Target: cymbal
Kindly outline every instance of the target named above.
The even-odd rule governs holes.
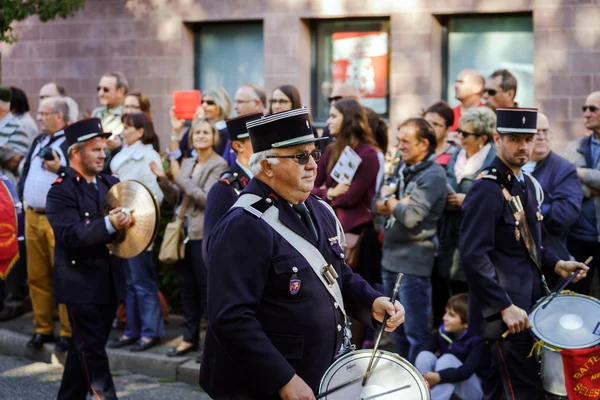
[[[116,240],[112,243],[106,245],[116,256],[123,258],[131,258],[140,254],[148,248],[153,242],[158,231],[160,215],[159,207],[158,203],[149,188],[139,181],[131,180],[120,182],[112,186],[105,198],[103,206],[104,215],[108,215],[111,210],[118,207],[123,207],[125,212],[130,212],[134,219],[134,223],[129,229],[117,231]]]

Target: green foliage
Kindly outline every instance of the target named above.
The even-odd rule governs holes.
[[[0,0],[0,42],[5,42],[12,43],[17,39],[13,34],[13,30],[11,24],[15,21],[22,21],[33,15],[38,15],[42,22],[46,22],[59,17],[64,18],[70,17],[84,6],[84,0]]]

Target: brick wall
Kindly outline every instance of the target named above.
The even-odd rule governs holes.
[[[132,88],[148,93],[151,99],[158,132],[165,141],[169,133],[167,113],[172,90],[193,88],[193,37],[190,24],[203,21],[262,20],[264,32],[265,82],[269,91],[279,84],[290,83],[298,86],[306,103],[310,97],[310,78],[311,48],[308,21],[314,18],[388,16],[391,21],[391,119],[393,125],[438,99],[441,89],[441,26],[435,15],[476,13],[533,12],[535,43],[534,65],[536,105],[550,116],[559,143],[582,134],[581,106],[587,94],[600,88],[600,6],[600,0],[381,0],[371,2],[355,0],[178,0],[166,5],[167,0],[86,0],[86,8],[71,19],[42,24],[35,17],[16,26],[20,39],[15,46],[2,46],[2,83],[23,88],[29,94],[33,109],[37,108],[37,94],[42,84],[53,79],[65,86],[84,111],[93,109],[97,104],[95,88],[102,72],[121,69],[129,79]]]

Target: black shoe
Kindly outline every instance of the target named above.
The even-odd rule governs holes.
[[[56,342],[55,349],[57,351],[59,351],[64,352],[68,350],[71,339],[70,337],[60,336]]]
[[[32,348],[39,349],[43,348],[44,343],[54,342],[55,340],[54,336],[52,335],[46,335],[35,333],[31,340],[27,342],[27,348]]]
[[[149,342],[147,342],[141,339],[135,343],[136,344],[131,347],[130,351],[135,352],[140,352],[146,350],[159,344],[160,342],[160,338],[154,337],[156,338],[152,338]]]
[[[115,318],[113,321],[112,327],[113,329],[124,330],[126,326],[125,327],[125,323],[121,322],[119,319]]]
[[[196,363],[200,364],[202,362],[203,352],[201,348],[200,353],[196,358],[195,360],[196,362]]]
[[[124,339],[122,336],[117,339],[112,340],[108,342],[107,347],[112,348],[119,348],[130,345],[135,343],[140,339],[138,338],[130,338]]]
[[[177,350],[177,347],[173,348],[165,354],[169,357],[179,357],[184,355],[191,351],[197,351],[199,347],[198,344],[196,344],[191,346],[184,350]]]

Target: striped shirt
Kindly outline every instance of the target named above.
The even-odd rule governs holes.
[[[7,144],[11,144],[14,151],[23,156],[27,154],[30,143],[30,139],[27,134],[22,128],[15,116],[9,112],[0,122],[0,146]]]
[[[92,117],[96,117],[101,119],[102,127],[104,131],[110,133],[114,136],[116,135],[120,135],[123,130],[123,125],[121,119],[123,112],[123,107],[124,106],[120,105],[114,108],[108,110],[106,106],[96,108],[92,112]]]

